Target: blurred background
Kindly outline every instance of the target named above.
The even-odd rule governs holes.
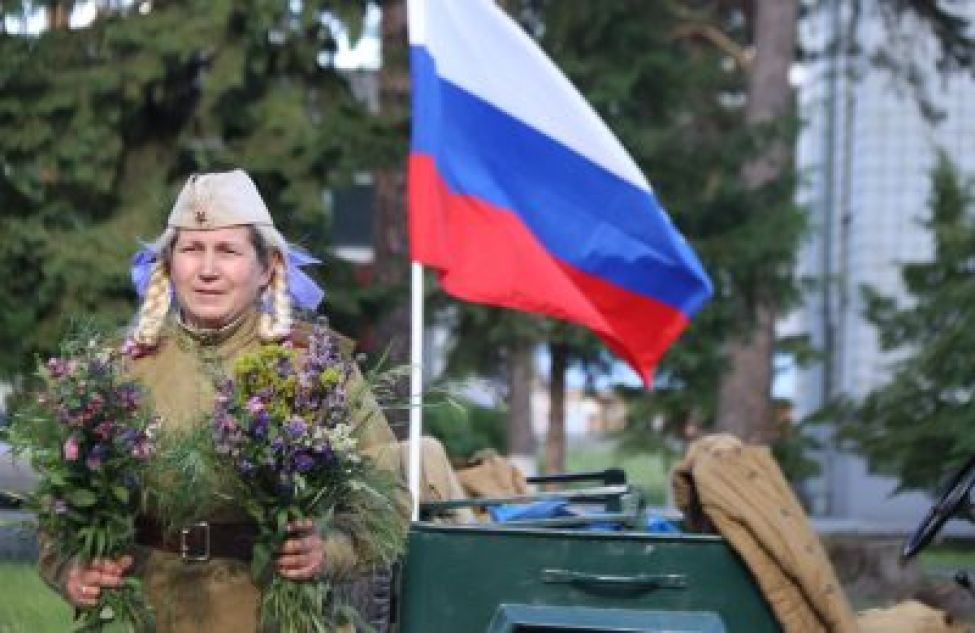
[[[975,3],[962,0],[673,0],[508,0],[500,2],[583,92],[644,171],[673,220],[698,252],[715,285],[715,295],[659,366],[652,391],[584,329],[540,317],[453,301],[427,279],[426,385],[451,397],[451,404],[431,404],[424,413],[426,430],[442,439],[457,465],[485,447],[510,455],[528,472],[590,469],[622,464],[654,505],[668,504],[668,472],[694,438],[718,429],[770,447],[822,534],[837,541],[896,542],[920,520],[940,485],[975,453],[974,419],[975,269],[972,175],[975,171]],[[357,339],[369,357],[407,363],[409,320],[404,165],[409,146],[409,71],[403,1],[207,0],[12,2],[0,1],[0,412],[7,416],[30,387],[34,368],[77,321],[123,329],[137,305],[127,274],[132,253],[159,233],[180,185],[190,173],[242,167],[253,175],[283,233],[325,262],[314,273],[328,291],[324,310],[335,328]],[[971,560],[972,526],[956,520],[904,587],[861,589],[863,604],[918,587]],[[27,470],[0,456],[0,489],[22,490],[30,485]]]

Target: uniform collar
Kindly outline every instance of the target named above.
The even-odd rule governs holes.
[[[256,309],[249,309],[243,313],[230,323],[219,328],[211,329],[194,327],[186,323],[178,313],[174,320],[180,334],[202,348],[210,348],[214,351],[227,351],[231,352],[250,343],[256,338],[259,315]]]

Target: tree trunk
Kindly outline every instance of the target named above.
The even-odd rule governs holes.
[[[373,240],[375,282],[389,289],[395,299],[392,309],[379,318],[372,331],[376,349],[369,351],[386,353],[390,366],[406,365],[410,360],[411,315],[408,294],[409,269],[405,195],[405,163],[392,167],[376,171],[374,175],[375,198]],[[379,116],[386,118],[403,117],[409,102],[409,86],[407,60],[407,24],[405,3],[401,0],[384,3],[381,26],[383,61],[379,76]],[[401,440],[406,436],[408,416],[407,411],[390,411],[387,415],[396,434]],[[404,379],[397,386],[396,391],[402,399],[409,396],[409,382]]]
[[[406,287],[409,266],[405,195],[405,162],[375,172],[375,216],[374,228],[375,280],[380,284],[391,287]],[[403,0],[385,3],[382,14],[382,43],[384,60],[379,75],[380,97],[380,116],[389,119],[397,119],[405,115],[409,97],[409,84],[405,53],[407,47],[406,10]],[[394,323],[384,340],[396,345],[392,357],[401,361],[408,358],[409,342],[409,303],[404,300],[405,318],[395,309],[390,316]]]
[[[67,30],[70,25],[70,18],[73,8],[74,2],[53,2],[48,4],[48,26],[50,30]]]
[[[536,441],[532,427],[531,402],[531,393],[534,375],[533,369],[532,344],[527,341],[512,341],[508,351],[508,373],[509,387],[508,392],[509,414],[507,431],[508,455],[524,470],[529,473],[535,472]]]
[[[732,433],[749,442],[769,443],[777,437],[771,402],[771,388],[774,339],[775,304],[767,294],[758,289],[751,328],[729,344],[728,355],[730,366],[719,387],[717,414],[717,429]],[[788,76],[795,50],[798,0],[755,0],[755,22],[751,31],[755,34],[755,55],[749,79],[745,121],[752,125],[770,122],[789,114],[792,106],[792,91]],[[790,145],[777,141],[767,148],[763,154],[745,166],[743,176],[746,186],[757,189],[790,168]]]
[[[566,447],[565,436],[565,398],[566,374],[568,366],[568,346],[562,343],[550,343],[549,347],[551,359],[550,396],[549,424],[545,447],[545,456],[544,469],[546,473],[558,473],[565,472],[565,452]]]

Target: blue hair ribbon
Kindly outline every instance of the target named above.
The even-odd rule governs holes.
[[[289,292],[295,304],[302,309],[314,312],[324,298],[325,292],[311,277],[301,270],[303,266],[322,264],[319,260],[303,250],[289,244],[288,251],[285,255]],[[131,259],[130,277],[134,288],[140,299],[144,297],[154,265],[158,260],[158,254],[150,245],[140,242],[141,248],[135,253]]]

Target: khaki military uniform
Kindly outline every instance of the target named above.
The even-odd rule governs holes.
[[[184,562],[178,555],[159,550],[141,548],[136,553],[135,573],[142,576],[147,597],[156,612],[159,633],[245,632],[257,630],[259,590],[251,581],[249,564],[241,560],[213,558],[205,562]],[[257,314],[251,313],[235,324],[216,333],[190,333],[173,323],[154,352],[133,362],[131,373],[146,386],[165,428],[204,423],[214,404],[213,374],[215,369],[229,372],[232,362],[242,354],[252,351],[260,345],[257,333]],[[403,484],[396,441],[381,411],[371,396],[359,416],[357,432],[361,451],[396,476],[399,486],[396,503],[405,530],[408,524],[410,509],[409,493]],[[356,573],[358,560],[354,535],[335,529],[325,535],[325,576],[337,580],[347,579]],[[42,542],[40,566],[42,576],[57,589],[62,590],[67,561],[58,560],[52,544]],[[229,504],[205,519],[213,523],[246,521],[242,510]],[[357,372],[353,380],[363,380]]]
[[[789,633],[852,632],[857,630],[855,618],[832,566],[816,534],[767,447],[744,445],[736,438],[725,433],[700,438],[690,446],[685,457],[672,474],[675,503],[681,510],[692,529],[703,529],[712,524],[741,557],[752,573],[783,630]]]

